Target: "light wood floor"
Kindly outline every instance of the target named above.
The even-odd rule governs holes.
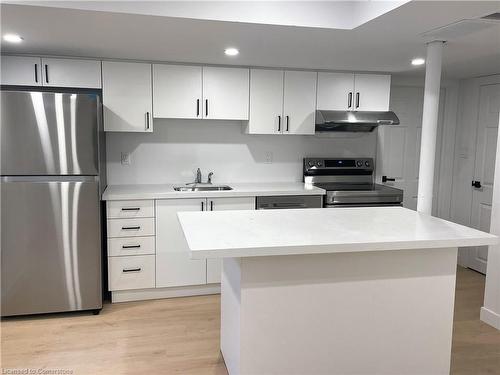
[[[168,374],[227,375],[226,369],[219,353],[219,296],[193,297],[107,305],[98,317],[88,314],[71,314],[26,318],[4,319],[1,324],[2,336],[1,360],[3,368],[44,368],[72,370],[75,375],[100,374]],[[464,375],[500,374],[500,332],[479,321],[479,310],[483,300],[484,286],[484,276],[469,270],[458,269],[452,364],[452,375]]]

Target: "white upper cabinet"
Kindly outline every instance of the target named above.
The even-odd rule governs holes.
[[[114,62],[105,61],[102,63],[103,91],[104,131],[111,131],[134,132],[153,132],[152,113],[152,69],[151,64],[144,63]]]
[[[354,87],[355,85],[355,110],[364,111],[389,111],[390,89],[391,77],[388,75],[360,74],[355,74]]]
[[[249,114],[249,69],[237,68],[203,67],[203,117],[209,119],[236,120],[248,120]]]
[[[282,126],[283,130],[283,134],[315,134],[315,115],[316,103],[317,73],[304,71],[285,71],[284,80],[284,103],[283,108],[284,120]]]
[[[176,118],[193,119],[202,118],[202,66],[169,65],[159,64],[153,64],[153,99],[154,117],[165,118]]]
[[[247,133],[254,134],[277,134],[282,132],[283,116],[283,90],[284,72],[280,70],[251,69],[250,74],[250,112]]]
[[[352,110],[354,103],[354,74],[350,73],[334,73],[318,72],[317,108],[321,110]]]
[[[101,88],[101,62],[94,60],[62,59],[54,58],[42,58],[42,76],[43,86],[56,87],[67,87],[90,88]]]
[[[317,109],[322,110],[385,111],[389,110],[390,86],[391,75],[363,74],[341,73],[329,73],[319,72],[318,78]]]
[[[42,85],[41,69],[41,59],[37,57],[5,56],[1,56],[1,84],[6,85],[17,85],[40,86]]]

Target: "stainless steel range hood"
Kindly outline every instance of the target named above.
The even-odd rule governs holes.
[[[378,126],[381,125],[399,125],[399,120],[395,113],[391,111],[383,111],[379,112],[369,111],[345,111],[323,110],[316,110],[316,132],[330,132],[334,131],[353,132],[370,132]]]

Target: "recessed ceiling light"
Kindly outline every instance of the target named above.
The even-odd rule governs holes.
[[[421,58],[414,58],[413,60],[412,58],[411,64],[415,66],[417,66],[425,64],[425,59]]]
[[[224,51],[227,56],[235,56],[239,54],[239,50],[235,48],[226,48],[225,51]]]
[[[3,38],[6,42],[13,43],[19,43],[23,41],[23,38],[20,36],[16,34],[5,34],[3,37]]]

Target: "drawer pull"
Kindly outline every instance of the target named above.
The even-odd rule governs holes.
[[[139,226],[130,226],[126,227],[122,227],[122,230],[139,230],[142,228]]]
[[[125,249],[132,249],[139,248],[142,246],[140,245],[123,245],[122,248]]]
[[[138,207],[133,207],[129,208],[122,208],[121,211],[140,211],[140,208]]]
[[[123,269],[122,272],[125,273],[135,272],[139,272],[143,269],[139,267],[140,268],[131,268]]]

